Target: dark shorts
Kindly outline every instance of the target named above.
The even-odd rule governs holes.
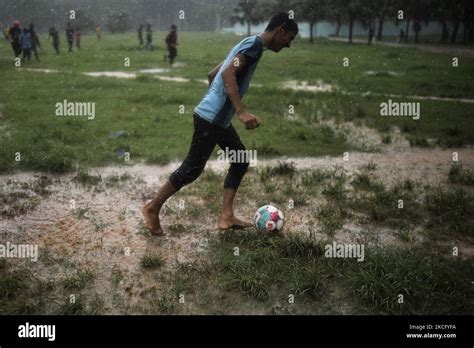
[[[169,49],[168,47],[169,57],[169,58],[173,60],[175,57],[176,59],[177,53],[177,49],[174,47],[170,47]]]
[[[242,143],[238,134],[232,125],[227,128],[222,127],[211,123],[194,114],[194,132],[189,152],[187,156],[181,165],[169,178],[174,187],[178,190],[184,186],[192,182],[198,178],[202,172],[216,145],[225,151],[225,149],[238,151],[239,150],[245,150],[245,147]],[[230,188],[237,189],[243,177],[247,170],[249,163],[241,162],[243,163],[232,163],[230,167],[224,182],[224,188]]]

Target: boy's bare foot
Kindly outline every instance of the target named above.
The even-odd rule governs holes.
[[[253,226],[252,225],[252,224],[241,220],[232,215],[220,215],[219,218],[218,223],[218,227],[220,230],[235,229],[242,229]]]
[[[159,218],[158,214],[155,213],[151,211],[147,205],[145,205],[142,209],[142,214],[143,214],[145,218],[145,222],[147,226],[150,230],[151,234],[156,236],[160,236],[164,234],[160,224]]]

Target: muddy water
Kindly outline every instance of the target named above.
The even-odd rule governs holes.
[[[28,213],[14,218],[0,220],[0,240],[20,244],[38,244],[40,257],[47,252],[56,259],[63,259],[73,263],[82,269],[89,268],[95,273],[94,290],[109,302],[110,292],[120,290],[128,294],[130,303],[139,301],[140,295],[151,284],[158,286],[155,279],[140,266],[140,260],[147,253],[159,253],[165,261],[165,269],[173,269],[179,263],[197,260],[204,256],[209,239],[220,232],[215,228],[216,216],[200,216],[191,222],[179,210],[176,198],[169,200],[163,210],[162,220],[166,235],[159,238],[146,236],[140,209],[146,200],[154,195],[170,174],[180,163],[175,162],[165,166],[138,164],[127,166],[110,166],[90,169],[89,174],[106,177],[128,175],[129,179],[111,187],[101,183],[96,186],[83,186],[72,181],[75,174],[52,176],[53,183],[46,188],[51,192],[48,196],[40,197],[40,204]],[[374,174],[387,184],[408,178],[421,183],[445,183],[454,151],[458,151],[460,163],[469,168],[474,168],[474,151],[469,149],[451,150],[408,149],[404,151],[381,153],[350,153],[347,162],[342,157],[281,158],[258,161],[257,169],[267,165],[274,165],[281,161],[292,162],[298,170],[343,168],[349,177],[358,172],[369,163],[375,164]],[[335,241],[351,243],[358,242],[368,243],[375,238],[380,244],[399,245],[400,241],[393,231],[386,229],[372,230],[348,221],[341,230],[335,234]],[[286,228],[291,231],[323,240],[327,238],[320,230],[320,223],[312,211],[323,200],[316,197],[309,208],[295,209],[286,215]],[[17,174],[0,176],[0,186],[3,192],[19,191],[27,183],[33,183],[39,179],[40,173],[23,172]],[[39,262],[33,268],[37,275],[46,279],[64,277],[69,271],[63,267],[53,274]],[[250,204],[237,207],[238,215],[250,219],[253,214],[251,198],[245,197]],[[229,164],[211,159],[206,168],[219,172],[225,171]],[[113,269],[122,271],[124,277],[118,285],[111,282]],[[474,254],[474,248],[460,244],[460,252]],[[179,233],[172,232],[171,227],[176,224],[182,224],[184,230]],[[114,313],[114,305],[107,302],[108,312]],[[192,203],[196,206],[206,204],[201,200]],[[185,198],[189,191],[185,187],[182,192]]]

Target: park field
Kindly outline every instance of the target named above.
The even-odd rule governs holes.
[[[257,150],[258,164],[250,168],[236,196],[236,215],[251,221],[257,208],[270,203],[280,208],[286,217],[284,235],[264,235],[251,228],[245,231],[218,231],[216,223],[227,164],[212,157],[200,179],[181,190],[163,206],[162,219],[165,235],[159,238],[150,235],[139,209],[150,199],[186,155],[192,135],[192,111],[206,91],[207,74],[243,36],[214,33],[179,33],[178,60],[172,68],[164,59],[164,33],[154,33],[154,51],[139,49],[136,34],[104,35],[100,41],[93,35],[84,35],[81,50],[68,55],[63,37],[60,56],[53,53],[50,41],[42,34],[41,62],[23,62],[16,68],[10,46],[0,41],[0,73],[2,77],[0,107],[0,244],[37,245],[38,259],[0,258],[0,314],[320,314],[473,314],[474,249],[474,79],[473,56],[431,52],[410,47],[371,46],[319,39],[313,45],[299,38],[281,53],[265,52],[244,101],[247,109],[262,120],[261,128],[248,132],[236,119],[234,124],[248,150]],[[420,117],[381,117],[380,105],[389,101],[420,102]],[[94,118],[56,116],[56,104],[64,101],[96,103]],[[334,243],[364,246],[365,254],[359,258],[327,256],[326,248]]]
[[[15,67],[11,51],[6,42],[0,43],[0,66],[2,77],[0,170],[4,172],[16,169],[66,172],[75,168],[124,163],[119,151],[128,151],[132,162],[163,163],[183,158],[187,151],[192,130],[192,111],[206,91],[207,73],[225,57],[227,51],[242,38],[231,34],[197,33],[180,33],[179,66],[158,76],[188,79],[179,81],[157,79],[155,75],[137,72],[143,69],[170,68],[164,60],[163,32],[154,35],[159,47],[153,51],[139,50],[135,34],[105,36],[99,41],[93,36],[84,36],[81,50],[68,55],[63,40],[60,55],[56,57],[46,37],[42,36],[41,63],[23,62],[22,68]],[[298,38],[291,47],[277,54],[266,52],[255,74],[251,88],[244,101],[248,109],[262,119],[262,128],[255,132],[245,132],[240,122],[235,123],[247,147],[258,151],[259,157],[341,155],[344,151],[374,149],[378,147],[351,142],[348,136],[321,120],[339,123],[350,122],[373,129],[387,142],[392,141],[394,128],[402,131],[405,138],[415,145],[451,147],[470,145],[474,141],[473,104],[459,101],[409,99],[413,96],[461,99],[474,99],[473,80],[466,77],[474,75],[474,58],[459,57],[459,67],[452,67],[452,56],[394,47],[351,45],[320,40],[314,46]],[[419,120],[403,117],[380,117],[380,102],[395,101],[421,101],[421,116]],[[95,119],[55,116],[55,104],[64,100],[95,103]],[[91,77],[82,73],[103,71],[137,73],[137,78]],[[122,130],[126,132],[126,137],[111,139],[110,134]],[[49,69],[57,72],[46,73],[29,69]],[[22,153],[22,161],[15,161],[16,152]],[[343,58],[349,58],[349,67],[343,67]],[[130,58],[130,67],[123,66],[126,58]],[[311,88],[327,92],[314,93]]]

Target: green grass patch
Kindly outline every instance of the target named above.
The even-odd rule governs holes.
[[[474,196],[458,186],[457,188],[451,189],[435,188],[427,194],[425,199],[427,209],[430,213],[429,228],[434,230],[443,232],[446,234],[450,234],[454,233],[472,237],[474,232],[472,228],[474,225]]]
[[[129,152],[132,164],[142,161],[159,164],[186,157],[192,133],[192,110],[206,92],[206,86],[196,82],[182,83],[159,80],[142,74],[136,79],[83,76],[83,72],[106,71],[136,71],[143,68],[170,68],[162,59],[163,50],[148,51],[137,49],[136,33],[104,36],[99,42],[93,35],[83,35],[83,49],[72,54],[61,53],[58,57],[47,45],[41,52],[41,63],[25,62],[23,67],[59,70],[61,72],[48,74],[16,68],[8,53],[0,57],[0,71],[4,80],[10,82],[1,86],[2,99],[0,128],[4,131],[0,137],[0,171],[31,170],[60,173],[73,171],[77,166],[82,168],[113,164],[124,165],[123,151]],[[387,101],[388,97],[362,94],[369,91],[375,93],[436,96],[474,99],[474,82],[465,78],[474,74],[474,59],[465,57],[460,68],[452,69],[445,63],[448,56],[404,48],[395,48],[380,46],[350,45],[320,39],[317,50],[305,40],[297,39],[290,49],[277,54],[266,52],[260,63],[244,101],[248,110],[260,117],[262,124],[258,130],[249,133],[238,120],[233,123],[247,148],[257,150],[259,157],[338,155],[353,149],[343,137],[336,136],[331,128],[319,126],[317,117],[334,118],[338,121],[355,121],[378,130],[395,126],[410,130],[409,137],[414,146],[427,146],[428,138],[443,146],[465,146],[473,143],[474,125],[470,120],[471,110],[464,103],[423,100],[423,114],[419,120],[380,117],[380,103]],[[192,79],[205,79],[207,74],[241,38],[231,34],[182,32],[180,36],[179,60],[185,65],[163,74]],[[64,100],[75,102],[96,102],[96,117],[92,120],[82,117],[59,117],[55,115],[55,104]],[[281,89],[281,84],[289,80],[314,82],[320,80],[338,87],[335,92],[315,94],[310,92]],[[289,104],[293,105],[298,115],[297,122],[286,119]],[[351,56],[351,66],[348,70],[339,63],[342,56]],[[129,136],[110,139],[110,132],[125,130]],[[124,69],[122,56],[126,54],[133,63],[133,67]],[[433,83],[432,76],[445,76],[448,83]],[[387,73],[387,66],[396,73],[411,72],[399,78]],[[12,53],[8,43],[1,41],[0,51]],[[367,70],[378,71],[377,76],[367,75]],[[179,105],[185,106],[185,114],[179,114]],[[407,98],[390,98],[405,103]],[[18,103],[17,95],[22,95],[22,102]],[[348,95],[338,91],[357,93]],[[163,39],[158,32],[156,40]],[[425,62],[420,69],[420,61]]]
[[[165,263],[162,256],[160,254],[148,253],[142,257],[140,261],[140,265],[144,268],[151,269],[156,269],[162,267]]]
[[[474,276],[474,266],[470,260],[453,259],[438,255],[432,255],[422,248],[405,249],[394,247],[376,249],[369,249],[365,262],[355,263],[347,261],[342,272],[347,285],[357,297],[367,308],[370,313],[385,314],[437,314],[470,314],[474,308],[471,300],[473,294],[472,285],[469,280]]]
[[[452,164],[449,171],[448,176],[449,182],[454,184],[467,185],[471,186],[474,185],[474,172],[469,169],[464,168],[462,164]]]

